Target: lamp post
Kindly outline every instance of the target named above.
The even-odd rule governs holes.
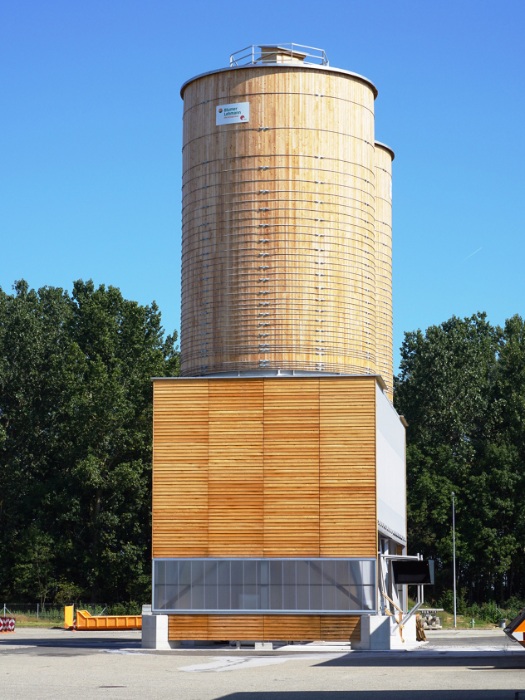
[[[455,629],[457,625],[456,602],[456,555],[455,532],[455,493],[452,491],[452,527],[453,569],[453,607],[454,625]]]

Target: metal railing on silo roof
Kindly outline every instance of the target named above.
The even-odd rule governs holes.
[[[329,62],[325,52],[323,49],[292,43],[280,43],[275,44],[251,45],[230,55],[230,67],[235,67],[265,63],[292,63],[300,62],[328,66]]]

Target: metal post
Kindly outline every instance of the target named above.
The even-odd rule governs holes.
[[[454,628],[458,627],[457,626],[457,620],[456,597],[456,555],[455,532],[455,494],[456,493],[452,492],[452,534],[453,556],[453,606]]]

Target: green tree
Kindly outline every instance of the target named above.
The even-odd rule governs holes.
[[[491,523],[494,546],[489,549],[490,559],[494,572],[499,575],[496,580],[489,580],[488,584],[502,600],[515,596],[525,597],[525,523],[521,514],[523,506],[521,496],[525,491],[525,322],[520,316],[516,315],[506,321],[499,340],[497,381],[491,405],[490,414],[487,418],[493,426],[485,455],[484,472],[486,487],[483,491],[493,517]],[[481,491],[482,482],[476,484]]]
[[[476,595],[483,595],[486,585],[479,585],[498,564],[501,541],[495,525],[498,518],[492,506],[494,494],[502,486],[487,469],[488,446],[497,429],[497,418],[492,415],[497,379],[497,360],[501,331],[488,323],[485,314],[477,314],[469,318],[461,319],[454,317],[439,326],[433,326],[422,332],[407,333],[401,350],[400,374],[396,382],[395,407],[407,418],[407,477],[410,549],[436,559],[438,565],[439,581],[444,588],[451,585],[451,504],[452,492],[456,494],[458,573],[458,585],[476,589]]]
[[[124,299],[118,289],[76,281],[71,295],[61,289],[46,287],[34,292],[25,282],[16,282],[12,296],[0,290],[0,557],[0,589],[6,597],[53,597],[53,588],[81,590],[93,600],[114,601],[136,599],[146,595],[150,572],[151,376],[178,375],[178,356],[175,333],[165,339],[157,305],[144,306]],[[38,581],[32,568],[37,550],[40,558]]]

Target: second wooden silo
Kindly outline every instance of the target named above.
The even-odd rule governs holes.
[[[375,279],[376,283],[376,361],[377,371],[382,377],[386,385],[386,392],[391,402],[393,398],[393,330],[392,323],[393,319],[392,298],[392,163],[394,156],[393,150],[381,143],[375,142],[375,229],[376,251],[375,261],[376,269]]]

